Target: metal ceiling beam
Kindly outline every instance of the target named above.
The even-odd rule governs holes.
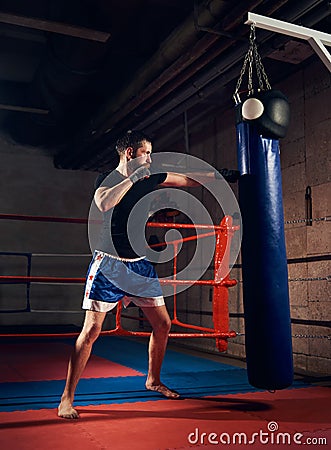
[[[46,115],[49,113],[49,110],[44,109],[40,108],[36,108],[32,107],[15,105],[5,104],[1,104],[0,102],[0,110],[6,110],[19,112],[23,112],[39,114]]]
[[[247,21],[244,23],[249,25],[253,24],[257,27],[270,31],[287,35],[296,38],[306,40],[309,42],[329,71],[331,73],[331,56],[325,45],[331,46],[331,34],[318,31],[305,27],[297,25],[249,12]]]
[[[23,16],[0,12],[0,22],[13,25],[35,29],[43,31],[61,34],[83,39],[101,42],[105,42],[110,38],[110,33],[104,32],[83,27],[79,27],[74,25],[51,21],[44,19]]]

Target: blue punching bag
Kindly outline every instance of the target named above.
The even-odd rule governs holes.
[[[293,381],[292,343],[288,285],[288,277],[284,230],[281,171],[279,152],[279,140],[263,137],[255,125],[241,119],[240,103],[237,107],[237,141],[239,170],[241,174],[239,181],[239,201],[243,224],[242,259],[246,357],[249,383],[255,387],[268,390],[276,390],[285,388],[291,385]]]

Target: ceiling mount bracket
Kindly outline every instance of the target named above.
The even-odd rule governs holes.
[[[314,30],[309,28],[274,19],[253,13],[248,12],[248,17],[245,24],[249,25],[253,24],[257,27],[270,31],[283,34],[308,41],[314,50],[330,72],[331,72],[331,55],[325,46],[331,46],[331,34]]]

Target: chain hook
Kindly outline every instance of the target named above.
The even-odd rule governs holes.
[[[255,33],[256,28],[255,27],[256,23],[254,21],[250,26],[250,33],[249,37],[250,45],[254,45],[255,44],[256,36],[256,31]]]
[[[247,86],[248,93],[248,97],[250,97],[254,94],[253,71],[254,64],[257,77],[258,85],[258,90],[262,91],[268,89],[272,89],[267,76],[260,56],[257,49],[256,38],[256,27],[254,21],[250,26],[249,43],[249,47],[244,59],[244,62],[238,79],[233,97],[236,103],[240,103],[239,90],[242,83],[243,77],[245,73],[248,65],[248,88]]]

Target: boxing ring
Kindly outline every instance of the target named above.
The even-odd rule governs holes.
[[[75,333],[1,334],[2,358],[7,364],[1,372],[0,393],[0,430],[3,447],[11,448],[14,444],[23,450],[38,449],[79,448],[83,450],[112,449],[153,450],[157,448],[192,448],[197,440],[206,449],[202,436],[225,431],[224,436],[252,436],[258,430],[264,431],[264,435],[279,426],[279,436],[293,436],[299,432],[304,444],[307,437],[324,443],[331,440],[330,419],[330,388],[310,385],[300,380],[295,380],[293,389],[279,390],[274,393],[258,390],[248,383],[246,370],[243,364],[239,366],[220,354],[213,358],[168,348],[162,376],[165,382],[181,393],[183,401],[166,399],[144,388],[146,364],[146,345],[138,339],[122,339],[121,336],[145,336],[149,333],[125,330],[122,325],[123,311],[117,308],[115,329],[104,331],[94,346],[90,361],[79,383],[75,405],[82,419],[64,422],[55,415],[63,386],[68,357],[73,347]],[[178,318],[177,289],[185,280],[176,280],[176,269],[170,281],[174,294],[174,311],[172,323],[190,329],[187,333],[170,333],[171,338],[215,338],[218,348],[226,348],[228,339],[240,335],[229,330],[228,289],[241,283],[231,279],[229,275],[220,279],[220,265],[228,263],[231,240],[237,231],[230,217],[225,217],[220,224],[212,228],[200,225],[202,240],[215,233],[216,243],[213,266],[213,276],[208,280],[196,280],[198,285],[211,287],[213,291],[213,329],[183,324]],[[79,286],[85,282],[85,278],[44,276],[1,276],[0,283],[20,283],[29,287],[34,283],[74,284]],[[150,223],[151,229],[176,227],[190,230],[189,224]],[[33,259],[43,254],[22,253],[27,262],[27,273],[32,273]],[[27,220],[38,221],[39,217],[13,216],[9,220]],[[64,221],[69,219],[45,217],[44,221]],[[195,236],[183,237],[184,242],[194,242]],[[166,242],[175,249],[179,241]],[[72,219],[72,223],[86,223],[86,220]],[[177,268],[178,261],[175,257],[171,267]],[[28,302],[24,311],[33,310]],[[306,219],[309,224],[316,219]]]
[[[202,230],[202,234],[190,236],[167,242],[166,244],[172,246],[174,257],[172,261],[172,279],[160,279],[161,284],[170,284],[173,288],[173,311],[172,324],[189,331],[181,332],[170,332],[169,338],[210,338],[215,339],[217,349],[221,352],[227,351],[227,339],[237,337],[237,332],[229,330],[228,289],[236,285],[237,281],[230,278],[229,267],[231,242],[235,232],[239,230],[239,226],[233,225],[233,219],[229,216],[225,216],[219,225],[190,224],[151,222],[146,223],[148,228],[163,229]],[[183,280],[177,278],[178,270],[178,251],[181,244],[215,236],[215,249],[213,261],[213,279]],[[212,286],[212,314],[213,328],[184,323],[178,318],[178,299],[177,286],[187,286],[192,285]],[[30,287],[33,283],[56,284],[85,284],[85,278],[77,277],[31,276],[32,253],[20,253],[0,252],[0,256],[18,255],[27,257],[27,275],[17,276],[0,276],[0,284],[26,284],[26,307],[22,309],[0,311],[10,313],[33,312],[30,302]],[[122,303],[120,301],[117,306],[115,325],[113,329],[101,331],[101,335],[132,336],[144,337],[149,336],[150,332],[129,330],[123,327],[121,319],[126,318],[140,321],[145,319],[131,316],[123,313]],[[45,222],[60,222],[80,224],[87,224],[87,219],[5,214],[0,214],[0,220],[15,220]],[[77,336],[78,332],[69,332],[65,333],[18,333],[10,334],[10,337],[18,337],[67,338]],[[149,246],[155,248],[165,246],[164,241]],[[8,334],[0,334],[0,337],[8,337]],[[34,256],[42,256],[41,253]]]

